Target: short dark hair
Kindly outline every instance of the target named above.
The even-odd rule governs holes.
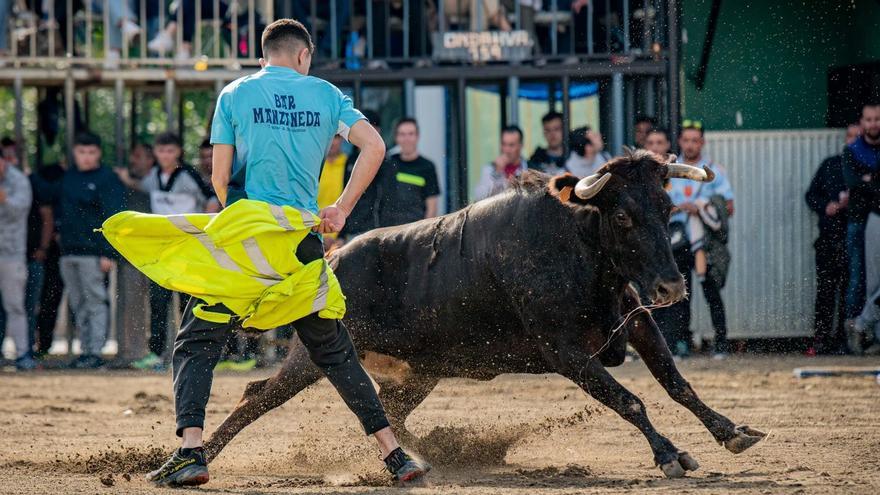
[[[203,140],[200,145],[200,149],[211,148],[212,148],[212,145],[209,138],[207,138]]]
[[[869,101],[863,105],[860,113],[860,117],[864,115],[865,108],[869,108],[880,107],[880,101]]]
[[[412,123],[415,127],[418,134],[419,131],[419,126],[415,118],[409,117],[403,117],[396,122],[394,130],[395,134],[398,132],[400,126],[407,123]]]
[[[643,123],[649,123],[652,127],[652,128],[656,126],[657,125],[657,121],[654,117],[648,116],[644,116],[644,115],[636,118],[634,125],[637,125]]]
[[[138,148],[142,148],[147,151],[151,153],[152,153],[152,145],[148,143],[140,141],[133,143],[131,147],[131,151],[133,151]]]
[[[15,146],[16,145],[16,141],[10,137],[8,136],[4,136],[0,142],[0,146],[5,147]]]
[[[287,19],[279,19],[271,23],[264,29],[261,39],[262,51],[267,57],[270,53],[280,49],[286,49],[292,52],[296,50],[295,43],[301,43],[304,47],[308,48],[310,53],[313,53],[315,48],[309,32],[301,22],[293,19],[285,18]]]
[[[154,142],[154,146],[167,145],[175,145],[182,148],[182,140],[176,133],[172,132],[163,132],[156,136]]]
[[[671,137],[669,132],[667,129],[660,127],[655,127],[648,131],[647,135],[653,134],[655,133],[662,134],[667,140],[671,142]]]
[[[99,136],[89,131],[81,131],[75,136],[74,143],[75,146],[94,146],[101,147],[101,140]]]
[[[522,144],[523,138],[523,133],[521,129],[516,125],[506,125],[501,130],[501,134],[510,133],[514,133],[518,134],[519,139]]]
[[[542,124],[546,124],[551,121],[558,119],[561,121],[563,120],[563,116],[561,113],[554,111],[550,111],[543,116],[541,120]]]

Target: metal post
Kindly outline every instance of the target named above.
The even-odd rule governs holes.
[[[612,73],[611,102],[611,135],[610,146],[612,154],[617,154],[621,151],[624,140],[624,82],[622,73],[618,72]]]
[[[132,145],[138,141],[137,136],[137,117],[138,113],[137,106],[138,91],[132,88],[131,95],[130,107],[129,124],[129,141]]]
[[[634,136],[630,135],[632,131],[632,124],[635,120],[635,85],[639,82],[631,79],[624,81],[625,99],[624,141],[626,143],[634,143]]]
[[[72,73],[68,70],[65,81],[64,90],[65,115],[66,131],[66,142],[68,165],[70,167],[74,167],[73,154],[73,144],[75,136],[75,82]]]
[[[555,56],[558,54],[558,34],[559,34],[557,17],[558,13],[558,0],[552,0],[551,5],[551,11],[553,15],[551,25],[551,54]],[[517,2],[517,6],[519,6],[519,2]],[[573,38],[573,32],[572,35]]]
[[[391,40],[390,19],[390,2],[386,1],[387,2],[382,2],[383,6],[383,20],[385,27],[385,36],[384,40],[385,44],[384,49],[384,55],[387,59],[391,57],[391,45],[390,38]]]
[[[444,1],[437,1],[438,15],[438,29],[441,34],[446,30],[445,8]]]
[[[109,16],[109,0],[104,0],[104,3],[102,12],[102,16],[104,35],[104,58],[106,59],[110,50],[109,36],[109,32],[112,28]]]
[[[366,0],[366,32],[367,54],[367,59],[374,59],[373,20],[373,0]]]
[[[353,95],[354,105],[356,108],[360,108],[362,101],[362,81],[359,79],[355,79],[353,86]]]
[[[331,51],[330,60],[338,58],[338,50],[339,42],[338,38],[339,34],[337,28],[337,0],[329,0],[330,6],[330,23]]]
[[[642,91],[643,97],[643,106],[645,114],[649,116],[657,117],[656,112],[656,94],[654,90],[654,77],[643,79],[643,87]]]
[[[180,50],[183,44],[183,33],[184,27],[183,20],[183,3],[179,2],[177,6],[176,19],[177,28],[176,33],[176,44],[177,50]]]
[[[238,50],[239,32],[238,17],[239,11],[237,3],[234,3],[235,8],[230,10],[231,19],[232,23],[232,49],[231,58],[238,58]],[[221,35],[218,31],[217,35],[218,37]]]
[[[516,29],[521,31],[522,27],[522,22],[521,1],[515,1],[515,6],[514,11],[516,23]]]
[[[202,4],[201,0],[197,0],[195,3],[195,31],[193,43],[193,56],[202,56]]]
[[[411,13],[410,6],[410,0],[404,0],[403,9],[403,56],[405,59],[409,59],[410,49],[409,30]],[[421,19],[418,20],[421,22]]]
[[[16,153],[19,163],[23,165],[25,163],[23,149],[24,151],[23,122],[23,82],[20,75],[16,75],[13,86],[15,100],[14,105],[15,116],[14,129],[16,145]]]
[[[220,56],[221,21],[219,14],[219,7],[220,3],[219,0],[214,0],[213,7],[214,8],[213,13],[212,26],[213,34],[213,54],[214,58],[219,58]]]
[[[563,107],[562,111],[563,119],[563,135],[566,136],[570,130],[571,126],[570,90],[570,77],[566,75],[562,77],[562,103]],[[568,151],[567,144],[567,139],[563,139],[563,141],[566,152]]]
[[[587,41],[586,39],[587,47],[587,51],[588,55],[592,55],[594,52],[594,43],[593,22],[594,8],[592,0],[587,6]]]
[[[514,125],[518,124],[519,118],[518,98],[519,86],[519,78],[515,76],[508,77],[508,81],[509,108],[509,119],[506,125]]]
[[[255,32],[256,28],[255,23],[255,9],[254,0],[248,0],[248,58],[253,59],[255,58]]]
[[[139,52],[140,58],[147,58],[147,27],[146,4],[146,0],[141,0],[139,3],[139,8],[138,19],[140,28],[139,41]]]
[[[681,100],[679,70],[680,29],[679,25],[680,5],[678,0],[668,0],[668,12],[667,83],[667,105],[668,125],[673,143],[677,142]]]
[[[115,166],[122,166],[125,162],[125,147],[124,124],[125,123],[124,112],[125,101],[124,100],[124,81],[118,77],[115,81],[115,140],[116,162]]]
[[[158,11],[159,23],[158,28],[160,32],[166,28],[165,9],[166,11],[165,4],[165,0],[156,0],[156,3]],[[164,57],[167,55],[163,54],[161,55]]]
[[[174,113],[175,89],[175,81],[171,76],[165,79],[165,100],[166,122],[166,131],[174,131],[175,122]]]
[[[622,13],[623,23],[624,45],[623,47],[624,53],[628,54],[630,50],[630,19],[629,4],[629,0],[622,0],[623,8],[623,15]]]
[[[404,115],[410,117],[415,117],[415,80],[412,78],[408,78],[404,80]]]
[[[482,30],[483,18],[483,0],[471,0],[477,2],[477,6],[475,10],[476,12],[476,30],[478,31]],[[488,28],[488,23],[487,26]]]
[[[468,170],[466,128],[467,123],[466,114],[466,84],[463,78],[457,79],[457,119],[456,140],[458,144],[458,159],[451,162],[459,165],[450,169],[449,176],[449,198],[451,210],[456,210],[466,205],[469,196],[468,192],[467,169]]]

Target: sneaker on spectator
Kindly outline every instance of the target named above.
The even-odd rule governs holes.
[[[121,31],[126,44],[131,43],[132,40],[140,34],[141,30],[140,26],[130,20],[127,19],[123,21],[121,27]]]
[[[75,369],[95,369],[102,368],[106,364],[104,360],[98,356],[92,355],[81,355],[75,360],[71,363],[69,367]]]
[[[712,358],[714,360],[718,360],[718,361],[727,359],[729,356],[729,354],[725,352],[717,352],[713,353]]]
[[[118,70],[120,66],[120,50],[111,49],[105,53],[104,61],[102,65],[104,70]]]
[[[864,350],[864,354],[873,356],[880,355],[880,342],[875,341],[871,346]]]
[[[150,52],[162,55],[172,50],[174,46],[174,39],[165,29],[156,35],[153,39],[148,42],[147,47]]]
[[[180,47],[175,54],[174,59],[176,65],[187,65],[193,62],[191,50],[189,47]]]
[[[144,357],[131,363],[131,368],[144,371],[152,371],[162,367],[163,363],[162,359],[158,356],[151,352]]]
[[[21,357],[20,357],[15,360],[15,366],[18,371],[31,371],[36,369],[38,364],[29,353]]]
[[[231,367],[234,362],[233,360],[229,359],[225,359],[218,362],[214,369],[215,372],[220,371],[226,371],[230,370]]]
[[[850,353],[857,355],[861,355],[863,350],[862,345],[863,331],[858,325],[855,319],[847,319],[844,324],[847,340],[847,345]]]

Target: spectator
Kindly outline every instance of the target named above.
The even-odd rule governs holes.
[[[688,344],[691,340],[690,326],[691,316],[690,301],[685,299],[670,306],[654,310],[653,314],[667,341],[675,354],[679,356],[687,355]],[[674,259],[685,280],[687,292],[691,294],[692,284],[693,256],[691,252],[686,230],[686,225],[680,221],[672,221],[669,226],[669,233]],[[664,157],[668,156],[671,150],[671,142],[668,132],[664,129],[656,128],[649,131],[645,138],[644,144],[646,149]],[[665,185],[669,186],[668,180]]]
[[[63,159],[57,164],[48,164],[38,168],[31,176],[32,181],[39,184],[35,191],[39,190],[51,208],[53,218],[52,233],[44,259],[42,263],[43,275],[36,318],[36,343],[34,355],[38,360],[49,354],[53,342],[55,325],[64,287],[60,272],[60,250],[58,242],[58,227],[60,216],[60,203],[61,183],[65,173],[67,165]]]
[[[342,152],[343,137],[337,134],[332,140],[325,159],[319,182],[317,201],[319,209],[323,209],[327,206],[332,205],[339,197],[343,191],[344,185],[346,163],[348,159],[348,155]],[[335,241],[338,236],[337,232],[336,233],[324,234],[325,245],[329,248]]]
[[[543,134],[548,148],[537,147],[529,160],[533,167],[537,168],[546,173],[552,175],[560,174],[566,171],[565,165],[567,158],[565,151],[563,115],[555,111],[551,111],[542,117]]]
[[[347,220],[343,229],[340,233],[341,237],[348,241],[360,234],[379,227],[378,214],[379,180],[374,180],[366,190],[355,206]],[[347,160],[344,179],[344,183],[348,183],[359,155],[359,151],[356,147]],[[381,120],[377,111],[367,109],[362,112],[367,119],[377,132],[381,135]],[[379,175],[387,166],[387,160],[380,168]]]
[[[684,120],[679,140],[682,161],[686,164],[698,167],[708,166],[717,175],[712,183],[698,183],[685,179],[671,179],[669,189],[672,202],[681,210],[671,218],[688,226],[688,237],[694,257],[694,264],[697,280],[701,282],[715,332],[714,357],[722,360],[729,352],[726,336],[727,330],[724,304],[720,292],[726,277],[729,260],[726,256],[726,249],[711,250],[708,245],[703,249],[702,241],[713,240],[716,226],[723,234],[727,220],[734,212],[734,195],[724,169],[703,156],[702,149],[705,144],[703,124],[698,121]],[[718,211],[717,206],[710,209],[706,205],[717,205],[719,200],[723,211]],[[703,229],[703,222],[714,224],[712,229]]]
[[[133,21],[137,18],[133,6],[133,2],[126,0],[115,0],[107,2],[107,14],[110,24],[104,31],[108,38],[109,51],[104,54],[104,69],[118,69],[124,40],[127,46],[140,32],[140,27]],[[84,9],[85,0],[75,0],[72,4],[72,11],[68,13],[66,0],[43,0],[42,15],[45,22],[57,22],[62,41],[67,39],[67,15],[73,16],[77,10]],[[105,2],[101,0],[91,0],[90,11],[95,14],[102,14]],[[54,2],[53,8],[51,11],[48,5]],[[54,15],[54,19],[49,17],[50,13]],[[68,47],[68,51],[73,51],[72,47]]]
[[[417,122],[414,118],[403,118],[395,126],[395,143],[400,149],[399,153],[391,156],[383,172],[379,210],[379,222],[382,227],[405,224],[436,216],[438,211],[439,184],[434,163],[420,155],[418,151],[419,130]]]
[[[585,126],[573,130],[569,135],[569,145],[570,153],[565,165],[565,169],[572,174],[578,177],[585,177],[594,173],[612,157],[609,154],[603,151],[604,146],[601,134]]]
[[[848,192],[843,178],[842,155],[835,155],[824,160],[812,180],[805,196],[808,205],[819,217],[819,235],[814,244],[816,269],[816,293],[814,319],[814,338],[813,351],[818,354],[838,354],[844,349],[843,326],[848,267],[845,246],[847,219]],[[852,124],[847,127],[846,145],[851,144],[859,136],[860,128],[858,124]],[[837,314],[837,325],[835,325],[835,314]]]
[[[36,363],[32,357],[28,330],[28,324],[25,307],[25,291],[27,282],[26,247],[27,219],[32,200],[31,188],[26,175],[16,168],[17,162],[13,155],[7,154],[8,142],[4,140],[3,146],[4,152],[0,160],[0,295],[4,312],[6,316],[6,327],[15,344],[16,369],[22,371],[35,369]]]
[[[862,133],[853,143],[846,146],[842,154],[844,180],[849,192],[847,235],[846,243],[849,260],[849,280],[846,299],[846,307],[848,346],[850,351],[859,355],[862,351],[862,341],[867,330],[866,319],[858,318],[865,304],[866,283],[870,283],[872,290],[878,284],[880,268],[872,266],[871,281],[866,281],[866,251],[870,252],[872,258],[880,247],[880,177],[880,114],[880,103],[871,102],[863,106],[860,122]],[[869,299],[868,310],[873,310],[872,305],[874,301]],[[868,230],[869,218],[871,226]]]
[[[148,174],[140,181],[136,182],[122,171],[120,177],[124,183],[130,187],[138,188],[148,193],[150,197],[150,209],[153,214],[170,215],[199,212],[204,212],[209,199],[213,196],[213,192],[205,185],[197,171],[182,161],[182,142],[177,134],[166,132],[155,137],[154,152],[158,166],[152,168]],[[132,363],[132,368],[144,370],[162,370],[164,366],[164,358],[168,337],[168,315],[173,293],[151,281],[149,290],[150,310],[150,330],[149,353],[141,359]]]
[[[509,187],[511,179],[518,176],[528,168],[528,162],[522,157],[523,139],[523,133],[519,127],[514,125],[504,127],[501,132],[501,138],[500,143],[501,153],[493,162],[485,166],[482,172],[481,177],[474,191],[474,200],[478,201],[500,193]]]
[[[634,125],[634,143],[637,148],[646,148],[646,143],[645,141],[649,132],[656,127],[657,123],[653,117],[646,116],[642,116],[637,118]]]
[[[74,368],[91,369],[102,367],[101,351],[105,343],[108,324],[108,293],[104,278],[115,266],[115,252],[100,233],[93,231],[101,226],[104,220],[123,209],[123,187],[113,172],[101,166],[101,142],[99,137],[89,132],[77,134],[73,149],[75,167],[66,172],[61,184],[61,216],[60,229],[61,255],[60,265],[62,278],[67,289],[80,337],[82,353],[70,366]]]
[[[211,192],[211,196],[208,200],[205,209],[205,213],[217,213],[222,209],[219,201],[214,194],[211,178],[213,167],[213,147],[210,143],[210,140],[206,138],[200,145],[198,163],[198,170],[203,182]]]
[[[503,31],[510,31],[512,27],[506,16],[506,12],[499,0],[439,0],[444,2],[444,14],[452,18],[469,18],[469,31],[485,31],[490,28],[494,28]]]
[[[45,180],[35,171],[29,175],[32,194],[32,202],[28,218],[27,244],[28,276],[25,304],[28,321],[28,328],[29,348],[33,349],[35,344],[38,319],[38,312],[45,272],[45,265],[55,232],[52,194]]]
[[[148,42],[148,51],[161,55],[175,50],[175,60],[185,62],[193,58],[193,42],[196,32],[196,0],[175,3],[177,7],[169,10],[166,16],[168,21],[162,30]],[[230,16],[230,0],[198,0],[201,4],[200,19],[219,19],[225,33],[232,30],[232,23],[226,19]],[[232,48],[241,56],[249,56],[248,37],[250,16],[246,5],[239,4],[237,17],[238,45]],[[182,21],[181,46],[174,50],[176,42],[177,31],[180,27],[177,21],[177,10],[182,7]],[[261,32],[265,24],[259,13],[259,8],[254,11],[254,29],[256,33]],[[255,44],[254,57],[262,57],[259,45]],[[153,2],[147,1],[148,11],[152,6]],[[214,10],[215,2],[218,8],[216,16]],[[214,32],[214,36],[222,35]]]

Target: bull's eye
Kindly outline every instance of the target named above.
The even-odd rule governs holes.
[[[621,227],[628,228],[632,226],[632,221],[630,217],[624,212],[620,211],[614,214],[614,220],[617,225]]]

